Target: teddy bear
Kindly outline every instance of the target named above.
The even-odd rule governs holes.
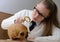
[[[17,24],[19,23],[15,24],[11,24],[8,28],[8,30],[7,28],[9,38],[13,40],[26,40],[28,36],[28,30],[26,26],[22,24]]]

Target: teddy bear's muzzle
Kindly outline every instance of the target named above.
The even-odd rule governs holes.
[[[22,40],[27,39],[28,35],[28,33],[27,31],[25,36],[24,32],[20,32],[22,33],[18,33],[20,34],[15,37],[12,37],[12,40]]]
[[[12,40],[20,40],[20,38],[12,38]]]

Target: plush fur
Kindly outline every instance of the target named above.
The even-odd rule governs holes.
[[[9,26],[7,30],[8,30],[8,35],[10,39],[17,40],[26,40],[28,35],[28,31],[27,27],[22,24],[11,24],[13,25]]]

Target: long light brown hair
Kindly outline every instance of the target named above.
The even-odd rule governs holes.
[[[53,23],[56,27],[60,28],[57,16],[57,7],[55,3],[51,0],[44,0],[40,1],[43,2],[43,3],[46,7],[49,11],[50,10],[49,16],[48,17],[44,19],[42,23],[46,24],[44,25],[45,27],[43,28],[45,28],[43,32],[42,36],[47,36],[52,35],[52,29]]]

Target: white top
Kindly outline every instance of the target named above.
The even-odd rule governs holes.
[[[60,42],[60,29],[54,26],[53,26],[53,32],[52,32],[53,35],[52,36],[45,36],[45,37],[41,37],[41,35],[43,31],[44,24],[41,24],[37,26],[32,30],[29,35],[32,36],[32,37],[35,36],[36,37],[35,39],[34,42]],[[26,10],[27,9],[20,11],[14,15],[6,19],[4,19],[1,24],[2,29],[7,29],[7,28],[10,25],[13,24],[15,19],[17,19],[18,17],[23,17],[24,18],[24,16],[29,16],[31,20],[32,19],[32,10]],[[25,25],[28,27],[29,27],[28,23],[24,22]],[[39,24],[37,23],[37,24]],[[28,29],[29,29],[29,28]]]

